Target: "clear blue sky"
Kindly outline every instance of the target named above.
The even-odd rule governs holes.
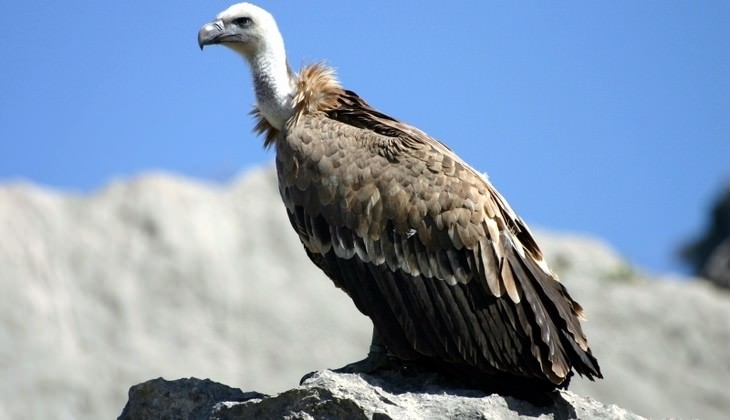
[[[730,1],[475,2],[385,1],[347,2],[330,0],[313,2],[267,1],[258,3],[276,16],[287,44],[292,67],[324,59],[337,68],[343,83],[381,110],[417,126],[450,145],[473,166],[489,174],[492,181],[529,224],[556,230],[582,232],[605,238],[627,258],[650,271],[676,271],[675,248],[702,228],[710,201],[730,178]],[[226,180],[248,167],[273,161],[252,133],[249,112],[253,99],[248,70],[237,56],[221,47],[199,52],[196,42],[197,29],[231,3],[226,1],[132,1],[100,2],[72,1],[6,2],[0,20],[4,38],[0,44],[0,182],[20,178],[65,190],[93,191],[111,180],[158,168],[205,179]]]

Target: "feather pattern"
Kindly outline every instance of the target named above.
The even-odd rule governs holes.
[[[342,88],[329,67],[319,64],[306,67],[295,77],[294,114],[281,132],[270,126],[258,112],[256,130],[265,135],[265,144],[276,148],[280,192],[291,221],[311,259],[351,297],[360,311],[371,318],[391,351],[403,359],[431,358],[463,372],[517,376],[553,386],[565,386],[573,369],[589,378],[601,377],[600,369],[588,346],[579,321],[583,311],[545,264],[542,253],[526,226],[489,182],[440,142],[421,131],[375,110],[354,93]]]

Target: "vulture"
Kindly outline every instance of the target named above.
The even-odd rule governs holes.
[[[252,113],[257,122],[255,130],[264,137],[264,145],[275,149],[279,191],[290,221],[311,261],[351,298],[358,310],[373,321],[373,339],[366,359],[344,366],[338,371],[368,373],[407,366],[426,367],[470,386],[507,394],[546,393],[567,386],[574,371],[592,380],[603,377],[580,324],[584,312],[549,267],[530,230],[487,179],[441,142],[422,131],[373,108],[354,92],[343,88],[331,67],[323,64],[307,65],[295,74],[287,64],[284,42],[273,17],[266,10],[246,2],[230,6],[198,32],[198,46],[221,44],[241,55],[250,66],[257,103]]]

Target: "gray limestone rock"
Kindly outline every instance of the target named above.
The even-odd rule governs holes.
[[[370,338],[370,323],[341,292],[308,260],[284,213],[272,168],[254,169],[227,185],[209,184],[168,174],[152,174],[116,181],[92,194],[81,195],[55,191],[25,183],[0,184],[0,418],[81,419],[113,418],[124,404],[129,386],[151,378],[205,377],[243,389],[253,389],[272,395],[294,387],[305,372],[341,366],[365,356]],[[659,278],[632,266],[606,244],[585,236],[536,232],[550,264],[588,314],[585,329],[606,378],[595,383],[575,376],[569,390],[650,417],[724,419],[730,411],[730,351],[730,293],[704,282]]]
[[[434,375],[422,374],[406,377],[394,373],[379,375],[341,374],[326,370],[314,373],[300,386],[272,396],[253,392],[245,393],[208,380],[182,379],[176,381],[152,380],[132,387],[129,393],[129,400],[119,420],[142,420],[182,418],[193,420],[298,419],[465,419],[640,419],[644,418],[613,405],[605,405],[590,398],[580,396],[568,391],[555,392],[546,406],[539,406],[518,399],[445,385]]]

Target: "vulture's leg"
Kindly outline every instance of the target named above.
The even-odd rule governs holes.
[[[389,369],[398,365],[396,358],[388,353],[387,349],[381,338],[379,333],[374,326],[368,355],[365,359],[351,363],[343,367],[334,370],[335,372],[344,373],[372,373],[381,370]]]
[[[372,373],[381,370],[391,369],[400,366],[398,359],[394,356],[388,353],[387,349],[383,342],[377,330],[373,326],[373,331],[370,348],[368,355],[365,359],[351,363],[343,367],[332,370],[341,373]],[[310,372],[302,377],[300,381],[300,385],[315,374],[317,372]]]

